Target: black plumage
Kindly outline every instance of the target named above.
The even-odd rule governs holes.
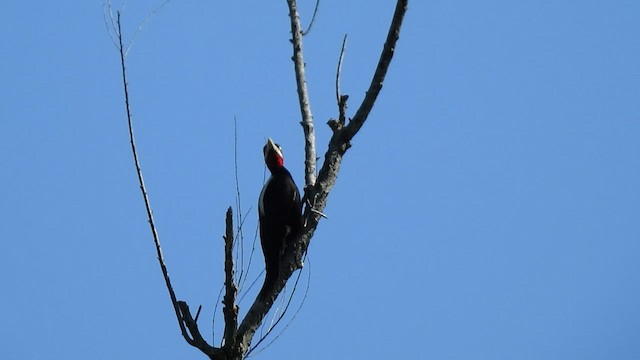
[[[261,243],[265,259],[266,276],[263,286],[259,294],[260,299],[264,299],[267,293],[278,279],[281,256],[287,244],[291,242],[300,232],[302,228],[301,210],[302,206],[298,189],[290,173],[284,166],[284,160],[281,147],[269,138],[263,150],[265,162],[271,173],[270,177],[265,184],[259,197],[259,215]]]

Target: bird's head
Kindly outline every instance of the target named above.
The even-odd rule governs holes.
[[[282,168],[284,165],[284,159],[282,150],[279,144],[274,143],[272,139],[268,138],[263,150],[265,162],[270,171],[272,171],[278,168]]]

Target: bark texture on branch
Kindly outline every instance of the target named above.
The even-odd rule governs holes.
[[[303,34],[296,2],[295,0],[287,0],[288,3],[292,37],[291,42],[293,46],[293,54],[292,59],[294,63],[295,74],[299,104],[302,118],[301,124],[305,135],[305,189],[314,185],[316,180],[316,157],[315,134],[311,109],[306,82],[302,40]]]
[[[233,252],[233,244],[234,240],[233,227],[233,215],[232,208],[229,207],[226,214],[226,234],[224,238],[225,244],[225,286],[226,292],[223,301],[224,306],[223,311],[225,323],[224,334],[224,343],[223,348],[230,353],[235,346],[235,335],[238,324],[238,307],[236,303],[237,287],[233,278],[234,271]]]

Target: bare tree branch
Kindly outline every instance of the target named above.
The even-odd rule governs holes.
[[[238,307],[235,302],[236,300],[237,288],[233,276],[234,271],[233,254],[233,241],[234,241],[232,208],[229,207],[226,214],[226,234],[224,238],[225,242],[225,283],[226,291],[223,302],[224,306],[223,311],[225,320],[224,339],[224,349],[228,349],[228,351],[234,347],[235,337],[235,333],[237,329],[238,321]]]
[[[408,4],[408,0],[398,0],[394,14],[380,58],[370,85],[363,101],[349,124],[345,129],[345,135],[348,141],[352,139],[362,126],[366,120],[372,108],[383,85],[384,79],[395,51],[395,46],[399,36],[401,27]]]
[[[305,226],[300,242],[300,246],[304,253],[307,249],[318,223],[320,216],[326,205],[328,195],[335,183],[341,165],[342,157],[350,146],[350,141],[362,126],[366,120],[382,87],[384,79],[394,52],[395,46],[398,39],[401,27],[408,4],[408,0],[398,0],[395,9],[386,40],[376,69],[373,78],[366,95],[356,114],[349,124],[345,126],[337,120],[330,120],[329,125],[333,131],[322,167],[319,172],[313,190],[313,202],[311,207],[307,207],[304,214]],[[292,257],[284,259],[297,264],[303,253],[285,254]]]
[[[305,189],[314,185],[316,181],[316,158],[315,135],[313,120],[309,99],[305,75],[305,65],[303,56],[302,39],[303,34],[295,0],[287,0],[289,8],[289,15],[291,23],[291,27],[293,50],[293,54],[292,59],[294,63],[295,72],[299,102],[302,118],[301,124],[305,135]]]
[[[196,322],[192,317],[187,303],[183,301],[178,301],[177,304],[180,310],[181,316],[192,338],[185,338],[189,344],[199,349],[211,359],[214,360],[218,360],[225,359],[225,354],[222,349],[210,346],[203,338],[200,332]]]
[[[171,283],[165,263],[161,247],[158,233],[154,221],[149,198],[146,189],[140,165],[136,148],[131,114],[127,79],[126,72],[125,59],[127,51],[123,44],[123,37],[121,27],[121,14],[118,10],[117,15],[117,30],[118,48],[120,57],[127,119],[131,148],[137,175],[146,210],[149,223],[154,241],[158,259],[162,272],[182,335],[189,344],[199,349],[213,360],[224,359],[222,350],[208,345],[199,332],[196,321],[192,318],[187,303],[182,301],[178,301]]]
[[[158,259],[176,316],[183,336],[187,342],[193,341],[188,335],[183,323],[176,296],[171,283],[165,263],[161,247],[158,233],[155,224],[151,207],[139,162],[135,143],[130,106],[125,63],[125,50],[122,39],[123,37],[121,27],[121,14],[118,10],[117,15],[117,30],[118,48],[120,57],[127,118],[130,142],[135,166],[140,188],[144,201],[148,219],[154,241]]]

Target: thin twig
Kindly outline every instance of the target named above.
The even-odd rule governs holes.
[[[215,321],[217,313],[217,310],[220,303],[220,299],[225,288],[224,283],[220,288],[217,298],[216,298],[214,307],[213,312],[211,330],[212,328],[212,343],[215,343]],[[224,332],[223,335],[223,339],[221,340],[224,340]],[[221,346],[223,345],[222,343]]]
[[[166,0],[151,11],[144,20],[140,22],[127,46],[127,48],[125,52],[125,58],[128,53],[135,40],[144,27],[145,25],[150,19],[152,17],[163,7],[171,0]],[[124,2],[122,6],[124,9]]]
[[[256,247],[259,231],[259,224],[256,224],[253,241],[252,243],[252,247],[247,265],[246,270],[247,268],[247,273],[242,281],[239,285],[240,292],[242,292],[244,288],[244,284],[245,284],[248,277],[248,273],[251,267],[253,257]],[[263,168],[263,187],[266,180],[266,165]],[[247,293],[246,291],[241,297],[239,303],[241,303],[243,298]],[[254,282],[250,285],[248,290],[252,288],[256,281],[255,279]]]
[[[345,52],[346,48],[347,34],[344,34],[343,40],[336,73],[336,98],[337,104],[339,111],[339,120],[340,124],[344,125],[346,121],[346,106],[348,95],[342,95],[340,91],[340,84],[342,65],[343,59]]]
[[[238,292],[242,292],[243,285],[246,281],[246,278],[251,265],[251,260],[253,253],[253,248],[251,253],[246,266],[244,264],[244,248],[242,251],[241,264],[242,268],[241,271],[245,275],[241,274],[236,282],[238,288]],[[249,215],[252,210],[251,206],[245,213],[245,214],[242,218],[241,222],[238,227],[238,232],[242,235],[242,239],[240,242],[240,246],[244,247],[244,232],[243,230],[244,224]]]
[[[118,26],[116,26],[115,20],[113,12],[113,8],[111,2],[111,0],[108,0],[108,6],[111,23],[112,28],[118,33],[116,35],[120,36],[121,35],[118,29]]]
[[[239,182],[238,161],[238,147],[237,124],[237,120],[234,115],[234,168],[236,192],[236,196],[237,224],[238,224],[237,231],[237,236],[236,240],[238,243],[236,247],[236,263],[240,262],[240,272],[237,283],[241,285],[244,269],[244,246],[243,242],[244,238],[242,229],[243,221],[241,206],[241,198]]]
[[[249,292],[258,282],[258,280],[260,280],[262,276],[265,271],[265,269],[262,269],[262,270],[255,278],[251,283],[244,293],[243,293],[238,302],[238,303],[242,303],[242,302]]]
[[[347,35],[346,33],[343,38],[341,49],[340,53],[337,67],[335,85],[335,90],[336,100],[339,104],[340,100],[340,81],[342,65],[344,55],[346,47]]]
[[[302,32],[302,36],[306,36],[311,30],[316,18],[316,16],[319,6],[320,0],[316,0],[316,2],[313,14],[310,22],[306,30]]]
[[[287,312],[297,288],[298,283],[300,279],[302,272],[299,272],[295,282],[294,287],[283,312],[278,318],[275,322],[268,330],[266,334],[262,335],[258,342],[254,345],[251,348],[247,353],[247,356],[253,352],[269,335],[275,328],[275,327],[282,319]],[[257,352],[252,355],[256,355],[261,352],[268,347],[281,336],[293,321],[298,314],[304,304],[308,294],[311,275],[310,268],[309,266],[308,270],[308,274],[307,285],[305,289],[300,305],[296,310],[292,317],[282,330],[266,345]],[[305,257],[306,260],[306,254]]]
[[[110,1],[103,1],[103,19],[109,35],[112,42],[116,49],[119,49],[115,37],[114,39],[113,31],[115,31],[116,27],[114,21],[113,15],[111,11],[111,6]],[[107,19],[107,11],[110,15],[111,25],[110,27],[108,20]]]

